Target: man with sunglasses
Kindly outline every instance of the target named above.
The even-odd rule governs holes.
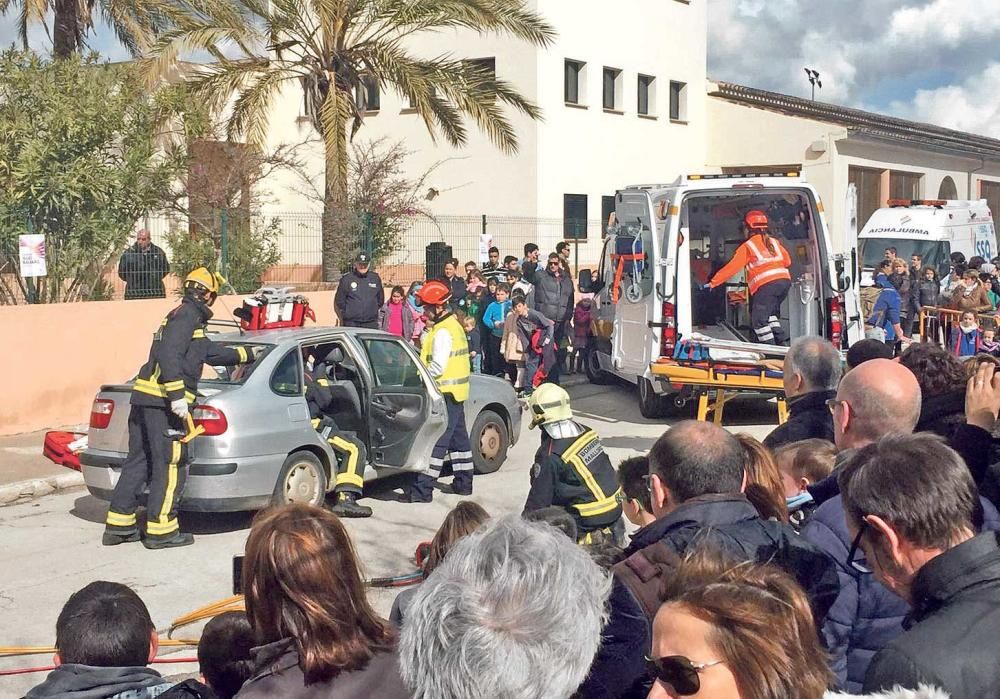
[[[907,629],[878,652],[866,671],[863,692],[876,692],[898,686],[915,690],[919,684],[936,686],[955,699],[976,699],[1000,694],[1000,647],[995,638],[1000,625],[1000,535],[996,532],[976,533],[976,512],[980,505],[978,491],[963,459],[935,435],[924,434],[889,436],[858,451],[843,467],[838,477],[848,530],[855,536],[846,563],[855,567],[860,550],[876,578],[911,607]]]
[[[876,442],[886,436],[912,433],[919,419],[921,408],[921,390],[915,377],[905,366],[887,359],[870,359],[848,372],[839,385],[836,397],[826,402],[834,422],[834,441],[839,453],[833,475],[807,488],[818,506],[802,530],[802,535],[838,562],[837,572],[840,582],[840,591],[826,618],[819,624],[831,658],[831,665],[840,687],[854,693],[861,690],[866,670],[875,654],[902,632],[902,623],[908,611],[907,606],[875,578],[846,563],[853,537],[846,524],[838,477],[845,464],[854,452]],[[988,526],[992,527],[996,517],[996,510],[986,502],[984,509]]]
[[[557,253],[550,253],[545,270],[536,274],[534,284],[535,289],[534,308],[554,324],[554,338],[557,360],[547,376],[547,381],[558,384],[561,364],[565,361],[566,349],[560,347],[566,335],[566,326],[573,313],[574,307],[574,293],[572,281],[563,271],[563,261]]]
[[[682,558],[697,542],[716,547],[737,561],[771,562],[793,575],[808,595],[816,618],[822,620],[837,594],[837,577],[834,561],[797,535],[788,524],[763,519],[742,492],[745,485],[744,456],[739,441],[721,426],[688,419],[677,424],[660,437],[649,452],[649,478],[650,502],[656,521],[634,534],[630,550],[637,551],[613,567],[616,582],[610,601],[610,623],[604,634],[605,640],[580,697],[633,697],[649,682],[644,656],[649,652],[653,620],[660,606],[662,585],[676,570]],[[620,636],[616,627],[630,625],[637,618],[642,620],[638,641]]]

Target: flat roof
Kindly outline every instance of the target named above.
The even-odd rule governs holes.
[[[898,141],[974,157],[1000,159],[1000,140],[925,123],[907,120],[819,101],[815,101],[727,82],[716,82],[716,89],[709,92],[709,96],[788,115],[835,124],[847,128],[850,134],[892,141]]]

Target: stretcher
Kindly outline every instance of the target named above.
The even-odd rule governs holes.
[[[712,412],[714,424],[722,425],[724,409],[728,401],[742,393],[773,394],[777,399],[779,424],[785,423],[788,416],[783,386],[783,373],[773,366],[763,363],[727,363],[710,360],[693,362],[662,359],[650,364],[651,373],[670,382],[674,388],[692,387],[698,398],[697,420],[705,421]]]

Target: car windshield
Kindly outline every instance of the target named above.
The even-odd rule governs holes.
[[[225,342],[223,346],[235,348],[240,347],[246,348],[248,352],[255,348],[257,356],[254,362],[232,366],[214,366],[207,363],[204,365],[200,382],[212,385],[239,385],[245,383],[262,360],[270,351],[274,349],[274,345],[262,343],[242,342]]]
[[[860,257],[863,269],[872,269],[886,257],[886,251],[891,248],[895,248],[897,257],[903,260],[910,266],[912,254],[921,255],[923,266],[937,269],[941,264],[950,262],[950,247],[948,243],[943,241],[932,241],[909,239],[885,238],[861,238],[859,242]]]

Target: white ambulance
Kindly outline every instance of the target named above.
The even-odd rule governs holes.
[[[951,253],[961,252],[967,261],[976,255],[988,261],[998,254],[997,236],[992,215],[986,200],[963,201],[953,200],[888,200],[888,206],[874,212],[858,236],[858,261],[862,286],[871,286],[874,267],[892,251],[909,265],[913,255],[920,255],[924,266],[934,267],[939,273],[939,278],[948,275]]]
[[[850,262],[833,253],[822,204],[816,190],[795,172],[776,174],[686,175],[669,184],[635,185],[616,192],[614,215],[608,225],[599,270],[580,270],[579,285],[581,292],[594,291],[593,327],[596,335],[588,360],[587,375],[592,382],[601,383],[613,375],[636,384],[642,415],[656,418],[687,403],[697,392],[690,386],[654,375],[650,365],[672,359],[679,341],[695,338],[715,338],[749,356],[758,351],[762,357],[782,354],[772,346],[757,344],[751,326],[745,272],[713,291],[702,287],[745,240],[741,227],[745,213],[753,209],[766,211],[772,233],[791,254],[792,287],[781,309],[780,320],[790,338],[811,334],[826,336],[839,347],[846,346],[848,329],[852,341],[860,338],[863,330],[856,320],[848,326],[844,304],[852,302]]]

